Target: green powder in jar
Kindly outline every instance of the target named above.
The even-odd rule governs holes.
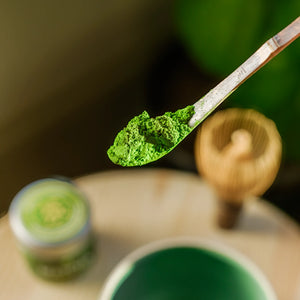
[[[146,111],[130,120],[127,126],[117,134],[113,144],[108,150],[107,153],[111,161],[116,164],[127,167],[132,166],[140,166],[156,160],[160,158],[169,152],[193,130],[188,124],[189,121],[195,112],[194,107],[192,105],[185,108],[177,110],[176,112],[167,112],[163,115],[152,119]]]

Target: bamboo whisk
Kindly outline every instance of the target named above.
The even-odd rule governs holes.
[[[243,205],[243,202],[251,196],[260,196],[268,189],[273,182],[276,176],[280,165],[282,149],[281,139],[274,122],[267,118],[257,111],[248,109],[229,109],[218,112],[203,123],[202,127],[198,131],[195,144],[195,155],[197,168],[199,172],[213,187],[217,194],[219,206],[218,213],[218,222],[221,227],[226,228],[231,228],[235,225]]]

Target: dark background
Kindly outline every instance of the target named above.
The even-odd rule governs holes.
[[[1,2],[0,27],[3,33],[1,51],[3,62],[0,102],[2,106],[0,117],[0,180],[1,184],[0,215],[5,214],[14,195],[25,185],[37,179],[54,175],[73,177],[111,169],[120,169],[108,160],[106,153],[116,134],[134,116],[146,110],[153,116],[184,107],[195,102],[249,57],[260,45],[295,19],[300,10],[299,1],[249,1],[193,1],[189,0],[165,1],[58,1],[46,2],[28,1],[27,6],[9,0]],[[285,211],[300,223],[299,189],[300,185],[300,92],[299,88],[300,68],[300,41],[297,40],[237,90],[219,109],[230,107],[253,108],[275,121],[283,141],[283,153],[282,164],[275,182],[263,197]],[[194,158],[195,131],[188,138],[166,157],[145,167],[149,168],[166,167],[197,173]]]

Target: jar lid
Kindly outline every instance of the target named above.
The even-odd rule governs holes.
[[[12,229],[18,240],[22,243],[30,247],[41,247],[58,246],[70,243],[72,241],[79,240],[87,234],[89,230],[89,208],[86,199],[72,183],[63,180],[51,179],[43,179],[34,182],[25,187],[16,195],[11,204],[9,210],[9,218]]]

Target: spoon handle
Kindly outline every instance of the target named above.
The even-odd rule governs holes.
[[[189,122],[189,127],[194,127],[197,123],[202,121],[206,117],[246,80],[262,67],[291,43],[300,36],[300,16],[298,18],[277,34],[264,43],[260,48],[232,73],[211,90],[202,98],[194,104],[195,109],[195,113]]]

